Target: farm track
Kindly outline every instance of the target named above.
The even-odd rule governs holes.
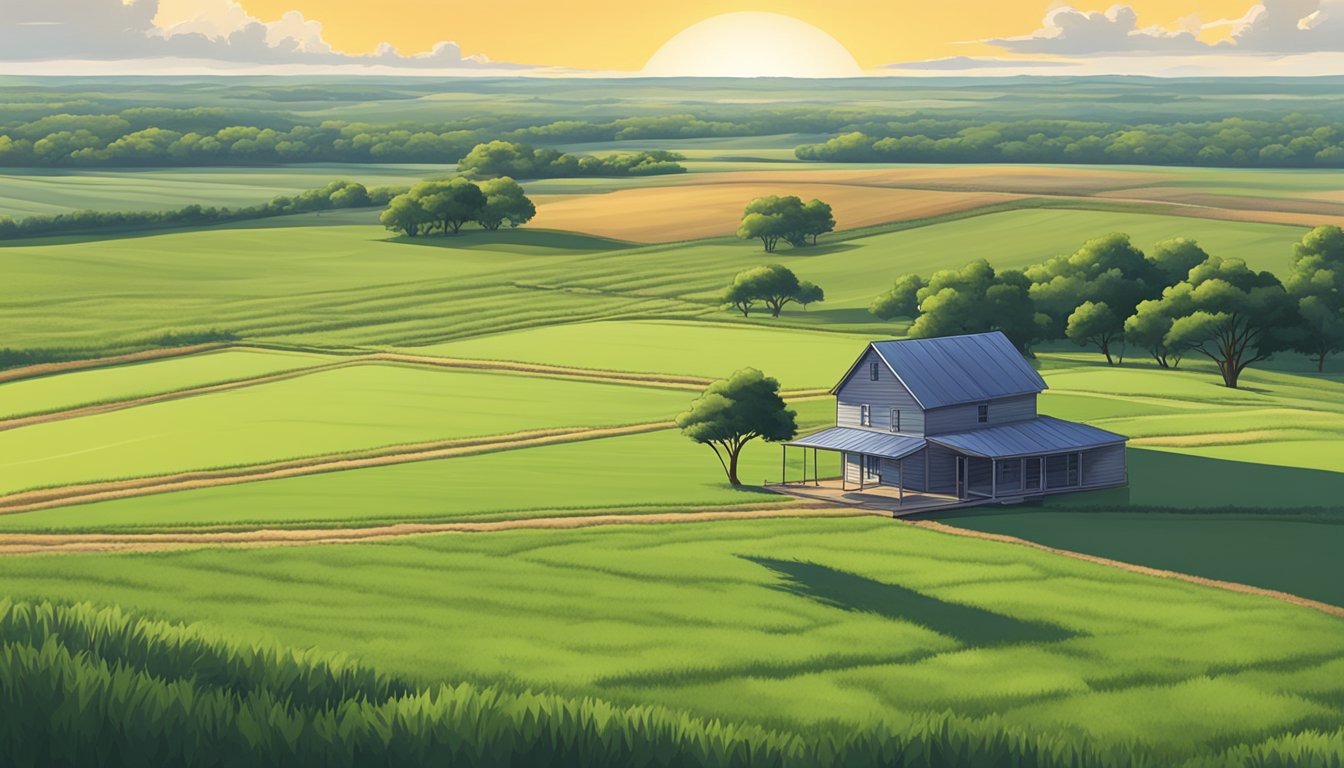
[[[276,547],[378,541],[430,534],[451,533],[484,533],[531,529],[566,530],[603,526],[709,522],[717,521],[807,517],[852,517],[875,514],[849,506],[802,506],[785,503],[776,505],[736,507],[680,512],[552,516],[499,521],[447,523],[408,523],[360,528],[302,529],[264,529],[232,532],[158,533],[0,534],[0,555],[16,555],[54,553],[125,551],[141,552],[201,547]]]
[[[203,470],[156,476],[73,485],[25,491],[0,497],[0,515],[20,513],[110,500],[348,470],[457,457],[657,431],[674,427],[673,422],[653,422],[633,425],[596,428],[561,428],[492,436],[412,444],[331,455],[309,457],[227,469]]]
[[[1183,581],[1188,583],[1240,593],[1265,597],[1303,607],[1309,608],[1334,616],[1344,618],[1344,608],[1284,592],[1239,583],[1206,578],[1189,574],[1134,564],[1079,552],[1052,547],[1009,535],[991,533],[956,527],[933,521],[904,520],[904,523],[937,532],[995,542],[1022,546],[1091,563],[1115,568],[1136,574]]]

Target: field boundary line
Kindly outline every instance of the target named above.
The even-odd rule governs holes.
[[[670,420],[629,425],[592,428],[558,428],[503,435],[393,446],[385,448],[315,456],[227,469],[203,470],[24,491],[0,497],[0,515],[11,514],[118,499],[323,473],[467,456],[517,449],[660,431],[675,426]]]
[[[902,520],[903,523],[938,532],[970,538],[1022,546],[1086,562],[1110,567],[1136,574],[1175,580],[1237,593],[1264,597],[1311,609],[1344,619],[1344,608],[1281,591],[1234,582],[1220,580],[1126,562],[1080,552],[1053,547],[1010,535],[992,533],[957,527],[930,520]]]
[[[19,367],[0,371],[0,383],[29,379],[94,368],[107,367],[189,355],[238,347],[246,348],[247,345],[239,345],[228,342],[215,342],[203,344],[176,347],[158,348],[132,353],[52,363],[43,363]]]
[[[368,527],[312,529],[261,529],[229,532],[177,533],[0,534],[0,555],[15,555],[126,551],[139,552],[202,547],[267,547],[372,542],[446,533],[488,533],[521,530],[561,530],[628,525],[672,524],[800,517],[849,517],[868,516],[875,513],[845,505],[786,505],[715,508],[686,512],[580,515],[525,518],[498,521],[443,523],[405,523]]]

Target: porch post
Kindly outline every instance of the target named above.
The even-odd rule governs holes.
[[[841,451],[842,461],[842,492],[847,491],[848,457],[848,452],[844,451]]]
[[[786,469],[787,459],[787,443],[781,443],[781,485],[787,485]]]
[[[924,493],[932,493],[932,489],[930,487],[930,476],[929,453],[927,442],[923,450],[924,480]]]
[[[814,487],[819,487],[818,457],[817,459],[818,448],[813,448],[814,468]]]
[[[991,459],[991,498],[997,498],[997,459]]]
[[[903,504],[904,486],[904,458],[898,460],[898,505]]]
[[[861,453],[858,454],[859,460],[859,478],[860,476],[859,490],[862,491],[865,489],[866,471],[866,456]]]

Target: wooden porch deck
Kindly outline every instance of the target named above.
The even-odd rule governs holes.
[[[809,500],[856,506],[897,517],[913,514],[981,504],[996,500],[979,498],[962,500],[950,495],[925,493],[905,490],[903,500],[896,487],[875,485],[866,487],[861,491],[856,488],[844,490],[841,480],[837,479],[821,480],[818,485],[811,482],[782,484],[768,483],[763,487],[773,492]]]

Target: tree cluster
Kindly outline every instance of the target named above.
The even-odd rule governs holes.
[[[438,231],[444,234],[457,234],[466,223],[475,222],[485,230],[495,231],[505,224],[515,228],[531,220],[536,212],[534,205],[513,178],[503,177],[477,182],[459,177],[448,181],[427,181],[416,184],[408,191],[393,198],[379,218],[386,228],[414,237]]]
[[[805,203],[797,196],[765,196],[753,200],[746,206],[737,234],[740,239],[760,239],[766,253],[775,252],[781,240],[796,248],[815,244],[818,236],[834,230],[835,221],[831,207],[817,198]]]
[[[794,152],[800,160],[835,162],[1013,162],[1036,163],[1119,163],[1245,167],[1344,167],[1344,127],[1323,118],[1294,114],[1273,121],[1233,118],[1203,123],[1124,125],[1106,123],[1046,120],[990,123],[966,127],[948,135],[939,124],[923,126],[894,125],[882,133],[848,132],[819,144],[800,145]]]
[[[0,215],[0,240],[16,239],[61,234],[101,233],[175,227],[207,226],[215,224],[326,210],[383,206],[402,190],[386,187],[368,188],[357,182],[338,180],[316,189],[306,191],[294,196],[278,196],[262,205],[233,208],[191,204],[175,210],[118,212],[85,210],[56,214],[38,214],[16,220]]]
[[[601,156],[570,154],[547,148],[537,148],[521,143],[496,140],[475,146],[459,163],[459,172],[474,178],[486,178],[504,176],[533,179],[548,178],[630,176],[640,176],[681,173],[686,169],[676,161],[684,159],[680,154],[662,151],[648,151],[617,153]]]
[[[1025,351],[1038,341],[1065,339],[1097,348],[1110,364],[1122,362],[1126,346],[1142,348],[1161,368],[1176,368],[1185,354],[1196,353],[1212,360],[1227,387],[1236,387],[1244,369],[1281,351],[1295,350],[1312,356],[1321,371],[1328,356],[1344,350],[1344,231],[1332,225],[1312,229],[1295,248],[1293,266],[1285,282],[1269,272],[1251,270],[1243,261],[1206,254],[1194,241],[1181,238],[1165,241],[1146,254],[1133,246],[1126,235],[1113,234],[1087,242],[1077,251],[1022,270],[995,271],[985,260],[977,261],[961,269],[936,272],[928,281],[916,275],[903,276],[869,308],[879,318],[913,317],[912,338],[1000,330]]]
[[[792,271],[780,264],[756,267],[739,272],[725,290],[721,299],[722,303],[742,313],[746,318],[758,303],[765,305],[774,317],[778,317],[785,305],[796,302],[805,309],[809,304],[824,301],[824,292],[819,286],[807,281],[800,281]]]

